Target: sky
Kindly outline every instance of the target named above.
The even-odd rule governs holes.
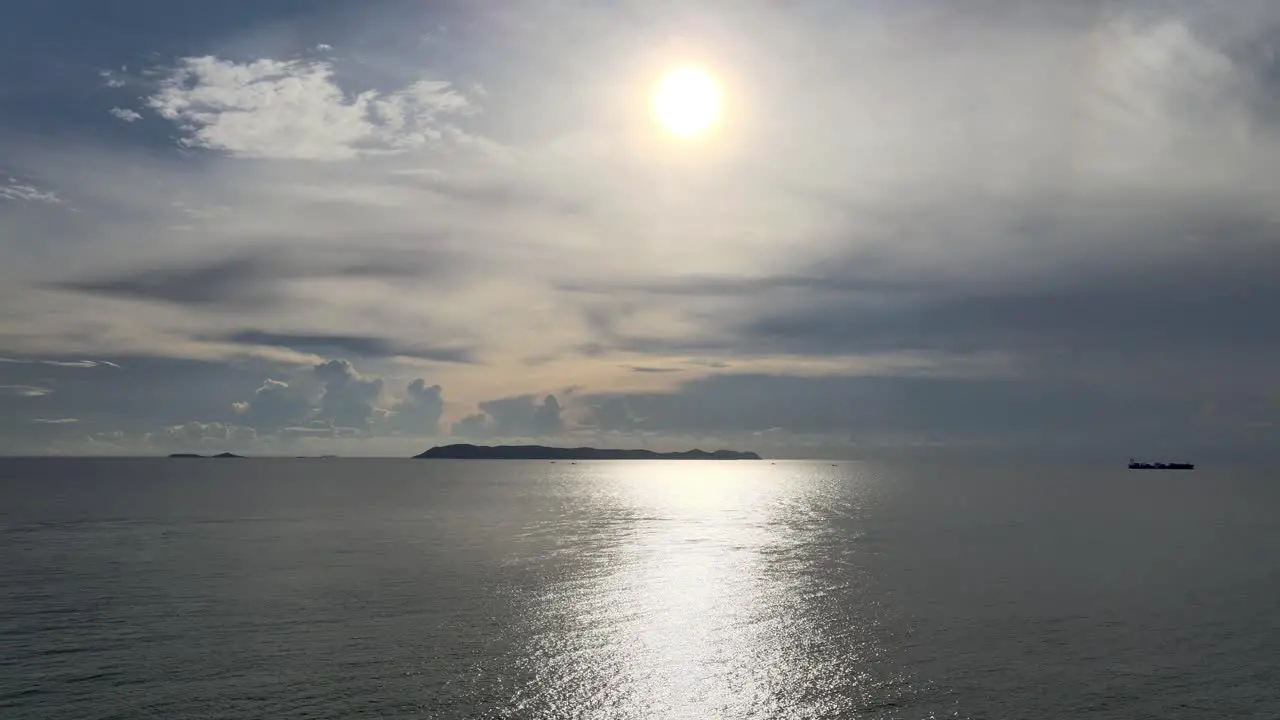
[[[1196,460],[1274,458],[1280,445],[1280,234],[1280,6],[1272,2],[832,0],[539,0],[478,3],[459,0],[227,0],[220,2],[41,0],[14,4],[0,35],[0,454],[119,454],[231,450],[259,454],[409,455],[441,442],[545,442],[672,449],[730,447],[780,457],[986,457]],[[691,65],[712,76],[723,95],[719,121],[699,137],[675,137],[652,118],[649,95],[669,71]]]

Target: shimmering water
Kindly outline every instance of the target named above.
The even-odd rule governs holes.
[[[0,460],[0,718],[30,718],[618,718],[1272,718],[1280,716],[1280,484],[1267,472],[1213,469],[1184,473],[1138,473],[1109,469],[672,462],[547,463],[341,460]]]

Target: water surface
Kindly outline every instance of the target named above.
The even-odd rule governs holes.
[[[493,461],[303,460],[0,460],[0,714],[7,718],[619,718],[1273,718],[1280,714],[1279,492],[1267,473],[1241,468],[1146,474],[1106,468],[648,461],[565,464]]]

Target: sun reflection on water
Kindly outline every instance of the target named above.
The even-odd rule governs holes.
[[[576,469],[593,485],[595,502],[574,523],[590,517],[608,541],[598,544],[530,610],[536,644],[526,656],[531,685],[518,691],[510,709],[513,716],[545,718],[734,718],[827,717],[849,710],[859,695],[858,687],[871,681],[855,660],[875,649],[862,627],[846,627],[845,609],[857,594],[858,573],[843,572],[840,584],[822,578],[822,569],[844,550],[823,545],[834,540],[816,529],[830,525],[831,517],[815,521],[814,514],[837,512],[821,501],[827,484],[838,481],[828,469],[803,464],[787,469],[750,463],[649,462],[585,464]]]

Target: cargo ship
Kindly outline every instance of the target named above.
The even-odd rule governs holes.
[[[1193,470],[1196,466],[1192,463],[1164,463],[1158,462],[1154,463],[1138,462],[1131,458],[1127,467],[1132,470]]]

